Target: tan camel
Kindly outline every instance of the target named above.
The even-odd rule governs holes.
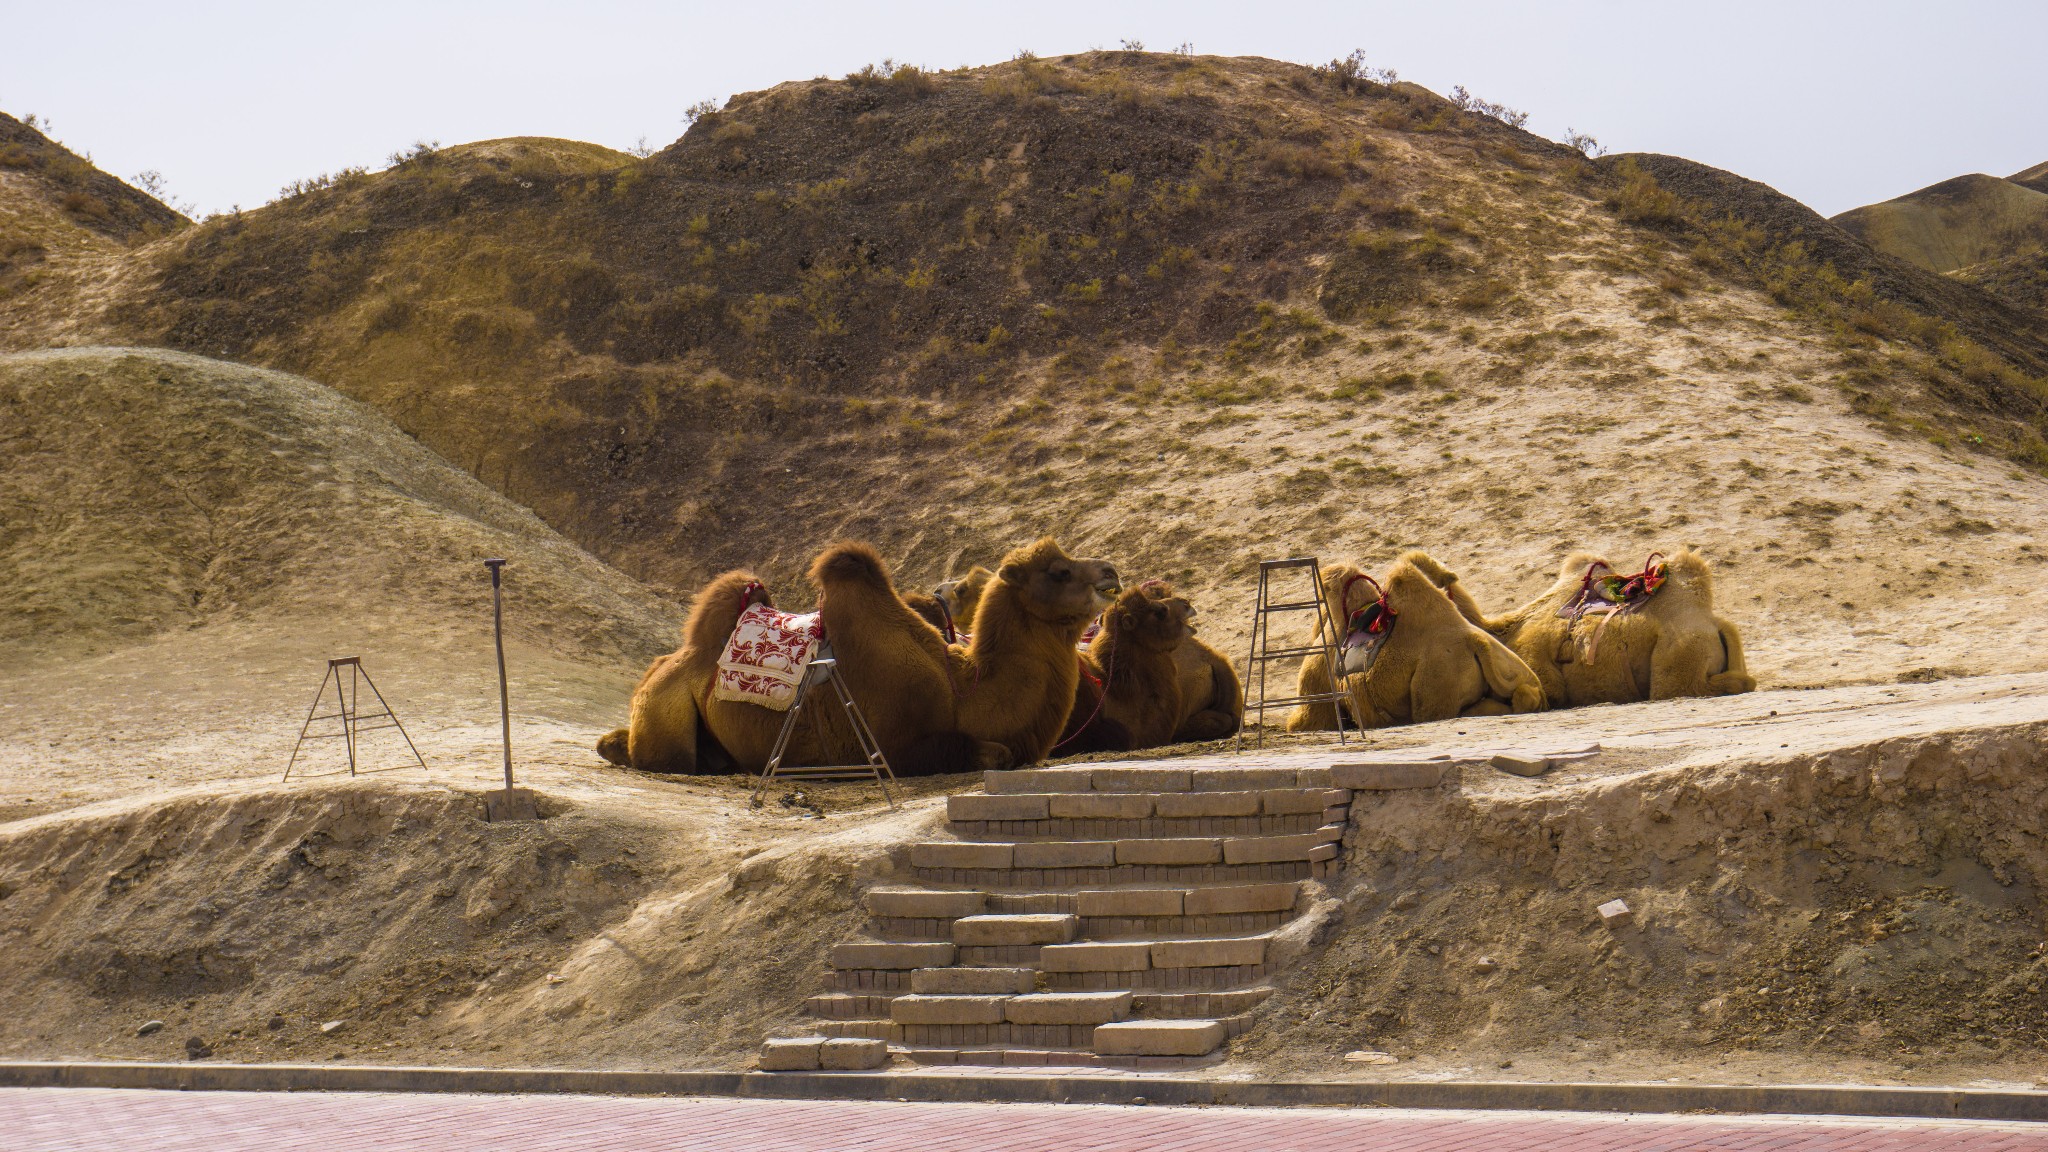
[[[1561,613],[1585,586],[1588,570],[1605,562],[1589,552],[1567,557],[1553,586],[1523,607],[1497,618],[1487,618],[1456,575],[1429,561],[1429,575],[1458,605],[1462,613],[1507,643],[1536,671],[1553,701],[1570,706],[1743,693],[1757,687],[1747,668],[1737,627],[1713,611],[1712,578],[1704,557],[1686,548],[1664,563],[1664,582],[1640,607],[1603,622],[1599,615],[1587,615],[1575,623]]]
[[[1538,678],[1522,659],[1463,615],[1449,596],[1415,562],[1411,553],[1395,561],[1384,580],[1386,604],[1395,622],[1368,662],[1363,659],[1364,648],[1349,648],[1339,658],[1347,661],[1345,690],[1351,715],[1361,727],[1370,728],[1459,717],[1544,710],[1547,700]],[[1339,626],[1374,603],[1377,595],[1355,566],[1339,564],[1324,571],[1325,594],[1339,618]],[[1296,705],[1285,722],[1288,731],[1334,729],[1338,723],[1334,704]],[[1329,661],[1319,652],[1305,658],[1298,682],[1300,695],[1330,691]]]

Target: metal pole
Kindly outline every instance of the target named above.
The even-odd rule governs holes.
[[[505,787],[509,793],[514,787],[509,722],[509,700],[502,630],[501,571],[507,560],[499,558],[484,561],[491,574],[493,593],[494,627],[501,705],[501,724],[503,744]]]

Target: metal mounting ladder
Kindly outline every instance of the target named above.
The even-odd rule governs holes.
[[[1345,742],[1346,693],[1342,689],[1342,676],[1338,662],[1340,641],[1334,614],[1324,595],[1318,560],[1312,556],[1261,562],[1244,681],[1247,697],[1246,713],[1256,710],[1258,718],[1258,747],[1263,747],[1265,708],[1327,702],[1336,707],[1339,742]],[[1266,670],[1272,661],[1302,658],[1319,652],[1325,655],[1332,680],[1330,692],[1268,698]],[[1307,644],[1273,649],[1270,638],[1270,618],[1276,614],[1315,612],[1316,639]],[[1311,585],[1309,599],[1274,603],[1274,575],[1304,569]],[[1237,734],[1237,748],[1244,748],[1246,725],[1241,725]],[[1251,702],[1254,669],[1257,675],[1257,704]]]
[[[396,727],[420,767],[425,771],[426,765],[398,719],[374,684],[358,656],[329,659],[325,674],[304,723],[282,779],[289,781],[303,745],[309,739],[344,738],[348,759],[348,774],[353,777],[361,772],[397,770],[393,769],[359,769],[357,750],[358,733]],[[337,712],[322,715],[315,715],[331,681],[334,686]],[[372,711],[359,711],[358,706],[359,686],[367,686],[377,703]],[[342,729],[337,732],[310,733],[311,725],[317,721],[338,720]],[[333,772],[315,773],[311,775],[339,775],[339,768]]]
[[[837,662],[827,646],[805,665],[805,670],[751,798],[758,804],[763,793],[775,779],[802,780],[875,780],[892,809],[899,807],[890,789],[894,774],[861,712],[837,672]],[[820,685],[829,685],[865,759],[864,764],[808,766],[784,764],[785,755],[798,724],[805,718],[814,693]],[[825,727],[815,715],[808,718],[821,750],[830,746]]]

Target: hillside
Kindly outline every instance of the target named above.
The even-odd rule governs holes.
[[[169,234],[188,222],[176,212],[141,191],[104,173],[25,122],[0,112],[0,306],[46,279],[74,279],[130,246]]]
[[[2041,624],[2016,606],[2040,584],[2045,334],[2030,313],[1882,254],[1765,187],[1668,157],[1596,162],[1416,87],[1268,61],[1109,52],[943,73],[885,69],[743,95],[646,160],[563,141],[510,140],[418,153],[382,174],[346,173],[271,205],[160,239],[100,277],[43,285],[4,307],[14,346],[113,339],[163,343],[306,373],[356,397],[580,544],[642,579],[679,589],[733,564],[751,564],[800,601],[802,565],[834,535],[874,537],[917,585],[1045,530],[1138,574],[1178,577],[1205,607],[1211,638],[1235,645],[1254,560],[1303,550],[1379,564],[1402,545],[1435,550],[1495,604],[1533,593],[1569,548],[1598,546],[1620,563],[1692,542],[1721,564],[1723,603],[1752,633],[1752,666],[1770,683],[1829,683],[2037,668]]]
[[[510,558],[508,624],[526,707],[539,714],[572,715],[587,700],[591,725],[620,707],[640,664],[671,642],[676,616],[670,607],[413,441],[379,415],[310,380],[176,353],[129,349],[79,349],[0,355],[0,585],[0,765],[9,768],[0,811],[116,792],[155,763],[205,764],[200,778],[279,771],[327,657],[360,653],[388,692],[401,690],[423,741],[434,734],[430,715],[455,713],[477,723],[496,715],[486,555]]]
[[[1978,173],[1953,178],[1889,201],[1854,209],[1833,218],[1834,222],[1874,248],[1937,272],[1950,272],[2006,253],[2016,236],[2048,228],[2048,194],[2016,182]]]

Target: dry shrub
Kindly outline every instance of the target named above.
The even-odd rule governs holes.
[[[1345,174],[1343,165],[1323,149],[1289,141],[1263,140],[1255,148],[1254,157],[1261,169],[1272,175],[1301,179],[1340,179]]]
[[[1630,158],[1621,161],[1615,170],[1619,183],[1605,202],[1625,222],[1656,226],[1670,225],[1682,220],[1682,205],[1677,197],[1660,186],[1652,175]]]

